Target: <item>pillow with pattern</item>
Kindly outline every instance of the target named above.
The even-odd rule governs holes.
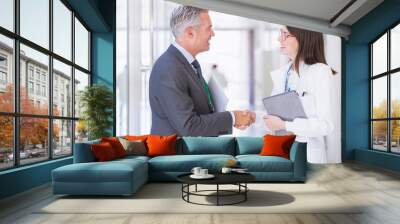
[[[128,140],[124,138],[119,138],[119,140],[121,143],[126,152],[127,155],[133,155],[142,156],[146,156],[147,154],[147,150],[145,144],[142,140]]]

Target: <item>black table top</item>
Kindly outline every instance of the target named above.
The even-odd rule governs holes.
[[[189,176],[193,173],[188,173],[186,174],[178,175],[177,180],[183,183],[190,184],[227,184],[246,183],[251,182],[255,180],[254,176],[248,173],[225,173],[227,174],[219,173],[211,173],[216,177],[209,179],[194,179]]]

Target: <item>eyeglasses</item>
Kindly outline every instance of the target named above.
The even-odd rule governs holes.
[[[293,35],[289,34],[286,32],[281,32],[279,38],[280,39],[284,41],[290,37],[296,37]]]

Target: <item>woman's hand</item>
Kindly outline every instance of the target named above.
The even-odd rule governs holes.
[[[276,116],[270,115],[264,115],[263,118],[265,124],[268,128],[270,131],[285,130],[285,122],[283,120]]]

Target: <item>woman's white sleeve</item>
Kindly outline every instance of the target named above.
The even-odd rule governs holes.
[[[331,79],[332,74],[329,66],[325,66],[313,70],[314,76],[311,89],[312,89],[314,98],[316,116],[314,117],[303,119],[305,118],[297,118],[291,122],[285,122],[286,128],[287,131],[292,132],[296,135],[304,137],[312,137],[325,136],[332,132],[334,128],[333,121],[333,113],[331,96],[332,94],[332,77]]]

